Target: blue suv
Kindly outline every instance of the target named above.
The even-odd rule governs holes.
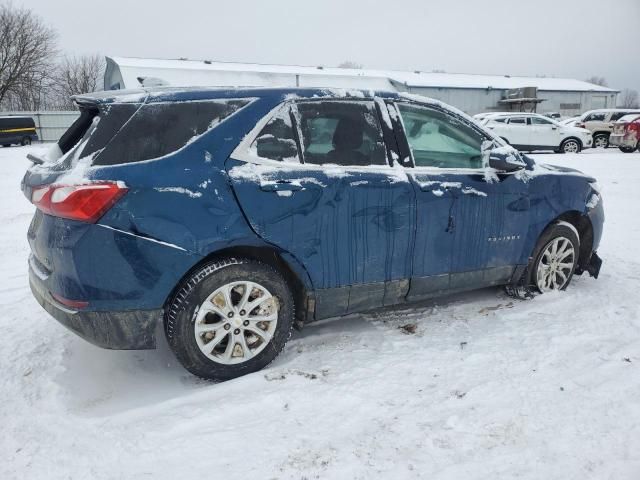
[[[598,275],[601,262],[596,253],[603,229],[603,205],[594,179],[574,170],[537,164],[508,146],[459,111],[425,98],[400,93],[306,89],[208,89],[198,88],[111,92],[75,97],[82,115],[45,157],[29,156],[34,163],[23,179],[22,190],[37,209],[28,232],[30,284],[36,300],[58,321],[97,346],[115,349],[147,349],[156,347],[155,327],[161,319],[168,342],[182,364],[194,374],[219,381],[265,368],[281,351],[294,325],[476,288],[503,285],[514,295],[529,296],[533,293],[566,288],[574,274]]]

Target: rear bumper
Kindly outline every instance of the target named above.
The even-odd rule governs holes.
[[[54,300],[36,273],[30,267],[30,287],[35,298],[46,311],[64,326],[92,344],[103,348],[128,350],[145,349],[154,349],[156,345],[154,332],[157,322],[162,318],[163,310],[136,310],[113,312],[102,312],[73,310],[61,305]]]
[[[611,134],[609,137],[609,144],[613,146],[633,148],[637,148],[636,147],[638,143],[638,139],[635,136],[626,134]]]

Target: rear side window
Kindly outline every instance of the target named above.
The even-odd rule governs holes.
[[[32,118],[20,117],[5,117],[0,119],[0,130],[4,130],[24,128],[34,128],[35,126],[34,122]]]
[[[299,161],[298,150],[294,134],[290,109],[289,105],[285,105],[267,123],[250,146],[250,151],[257,157],[279,161]]]
[[[387,165],[386,153],[382,133],[374,103],[370,102],[342,101],[319,101],[296,104],[296,115],[301,135],[304,163],[309,164],[333,164],[345,166]]]
[[[611,117],[610,121],[616,121],[627,115],[628,115],[632,112],[624,111],[622,112],[614,112]]]
[[[527,123],[527,119],[522,117],[515,117],[509,119],[509,124],[514,125],[526,125]]]
[[[216,100],[212,101],[200,101],[165,103],[154,103],[142,105],[106,145],[105,149],[95,158],[94,165],[108,165],[130,163],[158,158],[172,153],[185,146],[190,140],[204,133],[247,104],[250,100]],[[122,117],[117,114],[113,116],[113,126],[107,121],[105,127],[105,138],[114,133],[113,129],[127,113],[123,112]],[[91,148],[95,150],[103,147],[104,139],[98,140]],[[102,118],[94,134],[98,134],[101,128]]]

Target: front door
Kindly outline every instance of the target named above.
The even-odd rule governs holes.
[[[525,149],[531,145],[532,138],[531,137],[531,127],[528,121],[528,117],[510,117],[507,119],[506,138],[510,144],[517,148],[522,147]]]
[[[547,119],[540,117],[530,117],[531,127],[530,125],[531,135],[531,145],[534,146],[558,147],[562,140],[562,127]]]
[[[411,250],[415,221],[413,188],[402,170],[393,169],[389,166],[378,113],[374,101],[352,100],[308,100],[284,105],[253,137],[249,135],[244,153],[242,143],[227,162],[227,169],[239,202],[254,231],[266,241],[293,255],[307,269],[316,293],[316,318],[333,316],[399,302],[407,293],[411,259],[408,254]]]
[[[406,141],[398,142],[409,149],[415,167],[408,169],[417,197],[417,218],[415,248],[413,258],[413,271],[409,297],[418,298],[455,290],[461,290],[504,283],[509,281],[520,260],[529,222],[529,204],[526,184],[514,174],[499,174],[483,165],[482,145],[489,138],[469,121],[438,107],[401,102],[390,108],[397,108]]]

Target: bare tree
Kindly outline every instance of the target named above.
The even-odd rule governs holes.
[[[629,89],[624,89],[620,94],[618,101],[620,107],[627,108],[640,108],[640,96],[637,90]]]
[[[359,69],[363,69],[363,65],[351,60],[346,60],[338,65],[338,68]]]
[[[586,82],[605,87],[608,87],[608,83],[605,77],[599,76],[592,76],[588,78],[587,77]]]
[[[40,18],[29,10],[24,8],[15,8],[9,3],[0,5],[0,104],[9,96],[13,96],[12,102],[18,101],[23,102],[22,97],[28,91],[30,97],[41,94],[32,90],[42,79],[46,78],[51,69],[51,64],[56,53],[56,34],[54,30],[44,24]]]
[[[58,103],[67,107],[74,107],[70,97],[74,95],[93,92],[99,89],[104,71],[105,63],[102,56],[97,55],[65,56],[60,62],[53,76],[55,80],[54,87]]]

